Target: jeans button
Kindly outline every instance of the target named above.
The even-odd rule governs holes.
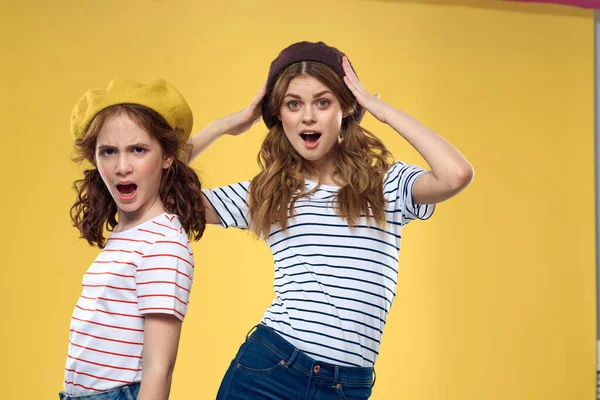
[[[316,375],[317,372],[318,374],[320,370],[320,366],[319,365],[315,365],[313,369],[313,371]]]

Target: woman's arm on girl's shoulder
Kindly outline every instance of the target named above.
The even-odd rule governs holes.
[[[261,119],[261,102],[265,94],[265,87],[264,83],[247,108],[211,122],[202,130],[190,138],[181,154],[180,159],[187,163],[192,161],[215,141],[223,135],[238,135],[245,132]]]
[[[144,325],[143,364],[142,380],[138,396],[138,400],[167,400],[169,396],[173,371],[175,364],[181,330],[182,322],[175,316],[168,314],[146,314]]]

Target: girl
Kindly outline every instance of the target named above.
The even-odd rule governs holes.
[[[129,400],[168,399],[182,323],[186,312],[193,276],[194,261],[188,235],[198,241],[204,231],[205,219],[200,183],[195,173],[177,158],[190,133],[192,126],[192,113],[185,100],[173,86],[161,79],[146,85],[130,81],[116,80],[111,82],[106,90],[90,90],[77,104],[73,112],[71,126],[79,161],[88,160],[93,168],[84,171],[84,178],[76,182],[77,199],[71,210],[71,218],[85,240],[103,249],[82,279],[83,290],[72,317],[63,391],[59,395],[60,399]],[[105,239],[103,230],[105,225],[110,234]]]
[[[240,348],[225,375],[217,399],[367,399],[371,395],[373,370],[388,313],[395,295],[402,227],[412,220],[430,218],[435,204],[453,197],[468,185],[473,175],[472,166],[451,144],[406,114],[367,92],[358,79],[347,58],[338,50],[323,43],[300,42],[284,49],[271,65],[267,83],[247,109],[212,124],[192,139],[191,159],[223,133],[238,134],[249,128],[261,112],[269,131],[262,145],[258,160],[261,172],[250,181],[203,191],[207,199],[207,222],[227,227],[248,228],[264,239],[272,250],[275,266],[275,299],[265,313],[261,323]],[[431,172],[400,162],[390,162],[391,155],[379,139],[359,125],[364,110],[393,128],[417,150],[431,166]]]

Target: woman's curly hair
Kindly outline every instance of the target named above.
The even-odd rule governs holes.
[[[364,214],[368,220],[374,219],[377,225],[385,226],[385,203],[383,193],[383,177],[390,165],[391,154],[380,139],[356,123],[356,99],[338,75],[328,67],[318,62],[306,61],[288,66],[279,76],[269,99],[269,111],[272,116],[277,116],[284,99],[290,81],[295,77],[301,75],[311,75],[328,87],[340,102],[342,110],[346,116],[342,122],[338,143],[334,148],[336,161],[333,173],[334,179],[342,184],[336,195],[337,212],[340,217],[345,218],[350,226],[356,225],[359,218]],[[287,218],[294,215],[294,204],[299,198],[313,193],[316,189],[303,195],[305,188],[303,172],[318,177],[318,169],[309,161],[303,159],[287,138],[280,120],[268,132],[258,155],[258,162],[261,172],[252,179],[249,191],[249,209],[251,220],[251,229],[257,234],[267,238],[273,224],[279,225],[284,231],[287,227]]]

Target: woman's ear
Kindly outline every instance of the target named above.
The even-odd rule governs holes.
[[[174,160],[174,157],[168,157],[164,159],[162,164],[162,168],[165,169],[169,168],[172,164]]]

